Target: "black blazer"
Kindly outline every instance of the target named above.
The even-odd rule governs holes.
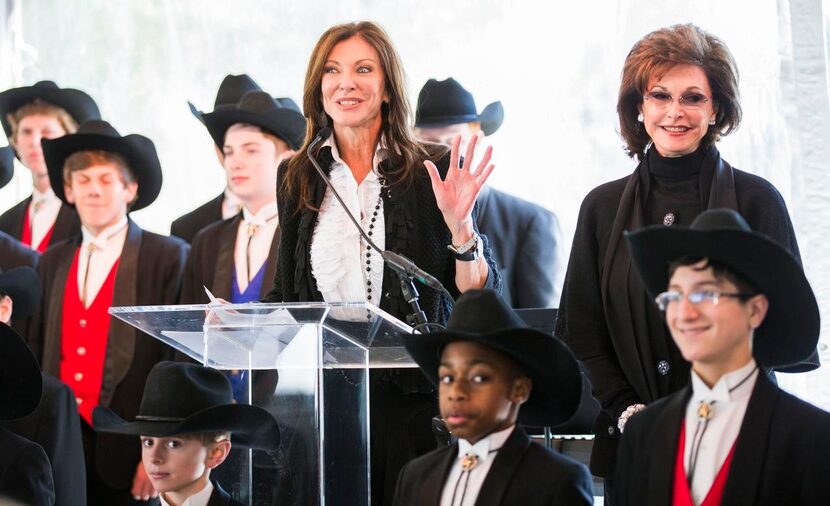
[[[483,483],[476,502],[476,506],[516,505],[527,506],[544,506],[560,505],[564,506],[593,504],[593,498],[591,478],[585,466],[569,458],[554,452],[532,441],[521,427],[516,427],[496,456]],[[439,504],[445,481],[458,454],[458,443],[439,449],[412,461],[403,468],[399,476],[393,504],[397,506],[434,506]]]
[[[212,482],[214,489],[208,501],[207,506],[243,506],[243,504],[231,498],[229,494],[221,488],[218,482],[212,480]]]
[[[116,276],[112,306],[130,306],[175,304],[178,299],[182,272],[189,247],[184,241],[144,231],[131,220]],[[115,318],[111,318],[99,404],[112,408],[122,418],[132,420],[137,415],[147,375],[152,367],[160,361],[174,358],[173,349],[156,339]],[[60,378],[62,315],[65,284],[75,253],[81,242],[81,235],[52,246],[43,256],[39,266],[40,279],[45,280],[41,306],[31,325],[29,339],[30,345],[44,372]],[[140,447],[137,438],[103,433],[96,435],[96,452],[97,470],[104,482],[114,489],[126,489],[130,487],[137,463],[140,459]]]
[[[188,243],[192,243],[198,232],[211,224],[222,220],[222,206],[224,199],[224,192],[215,198],[173,221],[171,225],[171,235],[179,237],[183,239]]]
[[[735,446],[722,501],[722,505],[815,505],[828,503],[827,481],[830,476],[830,414],[779,389],[763,374],[759,374],[748,405]],[[614,505],[670,505],[672,500],[674,469],[680,429],[692,388],[687,388],[657,402],[630,418],[621,440],[616,476]]]
[[[419,168],[412,187],[391,183],[383,192],[386,249],[405,255],[421,268],[438,279],[455,298],[460,294],[455,283],[455,260],[446,248],[451,242],[451,235],[436,204],[429,177],[424,169]],[[311,272],[310,259],[311,240],[319,212],[309,209],[295,212],[300,195],[280,194],[278,200],[281,235],[277,269],[273,288],[262,301],[270,302],[324,301]],[[402,295],[398,276],[386,266],[384,270],[381,302],[379,307],[402,321],[412,311]],[[445,324],[454,302],[440,292],[425,286],[418,285],[421,307],[430,322]],[[501,277],[494,261],[487,238],[482,235],[485,256],[490,271],[485,287],[501,291]],[[446,175],[450,154],[442,147],[427,145],[443,179]],[[315,173],[314,190],[314,206],[319,209],[327,188],[322,179]],[[330,147],[323,147],[317,157],[324,170],[330,172],[333,159]],[[285,160],[278,170],[278,187],[282,189],[287,165]],[[392,161],[388,159],[380,164],[380,172],[385,174]],[[477,218],[477,205],[473,211],[473,221]]]
[[[241,213],[232,218],[212,224],[200,231],[193,240],[185,269],[180,300],[181,304],[209,303],[209,299],[203,288],[204,285],[217,297],[230,300],[232,288],[232,280],[234,265],[234,252],[238,228],[242,217]],[[278,227],[273,238],[265,268],[263,285],[260,296],[263,297],[272,289],[268,280],[273,280],[277,265],[277,257],[280,241],[280,228]]]
[[[41,506],[51,506],[56,503],[52,475],[48,459],[42,448],[36,444],[1,427],[0,428],[0,477],[0,499],[11,499],[26,505]]]
[[[77,213],[73,207],[66,204],[62,203],[61,207],[55,221],[50,239],[49,246],[80,233],[81,224]],[[30,204],[32,197],[30,196],[0,215],[0,230],[10,235],[18,240],[22,239],[24,220]]]
[[[45,452],[51,465],[51,470],[54,483],[55,500],[57,505],[86,505],[86,476],[79,418],[75,397],[71,389],[61,381],[43,373],[43,390],[40,402],[35,411],[25,418],[2,424],[15,433],[39,445]]]
[[[555,214],[538,205],[489,187],[485,187],[479,197],[477,223],[480,231],[490,239],[494,259],[499,267],[503,284],[502,296],[514,308],[558,307],[562,280],[564,276],[564,262],[558,221]]]

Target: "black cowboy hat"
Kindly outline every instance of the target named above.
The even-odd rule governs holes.
[[[146,137],[136,134],[121,136],[108,122],[101,120],[91,120],[81,125],[76,133],[51,140],[42,140],[43,152],[52,188],[57,196],[68,205],[64,191],[63,169],[65,160],[72,154],[80,151],[99,150],[117,153],[125,158],[138,184],[138,196],[129,211],[135,211],[146,207],[153,203],[159,194],[162,183],[162,172],[159,159],[153,142]]]
[[[93,425],[96,431],[129,435],[141,435],[153,437],[170,437],[184,434],[214,432],[231,432],[233,444],[244,447],[271,450],[276,449],[280,442],[280,431],[275,419],[265,409],[245,404],[233,404],[232,388],[227,377],[217,370],[194,364],[170,361],[157,363],[149,373],[139,411],[134,422],[127,422],[107,407],[99,406],[93,410]]]
[[[478,115],[473,95],[451,77],[443,81],[432,79],[428,80],[419,93],[417,105],[415,127],[424,128],[436,128],[460,123],[479,122],[484,135],[489,135],[498,130],[504,120],[504,111],[500,100],[490,104]]]
[[[13,162],[14,158],[14,151],[11,146],[0,147],[0,189],[6,186],[11,180],[14,174],[14,166]]]
[[[571,418],[579,405],[582,379],[578,363],[566,346],[555,337],[527,327],[521,318],[492,290],[468,290],[457,300],[445,330],[422,335],[418,334],[402,335],[404,345],[427,378],[433,385],[438,386],[438,372],[442,350],[447,344],[457,341],[470,341],[492,348],[516,361],[522,370],[533,382],[529,400],[520,407],[519,418],[525,424],[535,426],[551,426],[563,423]]]
[[[254,91],[246,94],[235,107],[219,109],[203,115],[202,119],[211,136],[218,147],[223,148],[225,133],[229,127],[237,123],[248,123],[259,127],[281,138],[294,150],[298,149],[302,144],[305,135],[306,121],[296,103],[291,98],[274,98],[265,92],[259,91]]]
[[[260,87],[251,77],[246,74],[239,75],[226,75],[219,87],[214,105],[214,111],[232,108],[239,102],[246,93],[253,91],[263,91]],[[190,101],[188,103],[191,112],[199,121],[203,122],[203,117],[205,113],[196,108]]]
[[[22,418],[30,414],[36,408],[40,401],[42,392],[42,379],[39,367],[35,358],[26,344],[16,331],[7,325],[0,322],[0,389],[0,421],[7,421]]]
[[[1,273],[0,274],[0,292],[4,293],[12,299],[13,303],[13,313],[15,318],[25,318],[29,317],[33,314],[41,296],[41,286],[39,277],[36,271],[32,268],[28,266],[20,266]]]
[[[14,112],[22,106],[34,100],[39,99],[62,108],[79,124],[91,119],[100,119],[100,112],[94,100],[87,94],[80,90],[68,88],[59,88],[53,81],[40,81],[31,86],[13,88],[0,93],[0,120],[7,137],[11,137],[12,131],[7,115]]]
[[[654,297],[666,290],[669,282],[668,269],[670,262],[686,257],[707,258],[722,263],[745,278],[769,299],[769,308],[765,320],[754,332],[753,354],[759,364],[769,367],[780,367],[800,362],[815,351],[820,329],[820,319],[817,301],[800,264],[787,250],[769,238],[752,230],[746,222],[737,212],[727,209],[714,209],[702,213],[687,227],[651,226],[625,235],[633,261],[650,295]]]

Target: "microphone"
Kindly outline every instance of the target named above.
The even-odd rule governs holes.
[[[420,268],[413,262],[401,254],[389,251],[385,251],[378,247],[365,232],[348,208],[324,171],[320,166],[312,152],[313,148],[330,137],[332,133],[331,127],[323,127],[318,133],[307,149],[306,154],[317,172],[345,211],[347,215],[362,237],[371,248],[378,252],[387,264],[398,273],[413,277],[425,285],[445,293],[452,299],[452,295],[445,288],[439,280]]]

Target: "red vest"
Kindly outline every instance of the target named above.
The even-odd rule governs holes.
[[[32,233],[28,209],[24,214],[24,221],[21,242],[23,244],[31,247],[32,237]],[[35,249],[41,254],[45,252],[49,244],[54,227],[54,222]]]
[[[693,501],[684,466],[685,436],[685,419],[681,424],[681,429],[675,465],[672,506],[695,506]],[[735,447],[734,442],[732,447],[716,477],[704,500],[700,506],[720,506],[728,475],[728,473]]]
[[[88,308],[84,308],[79,292],[77,280],[80,249],[78,247],[65,284],[62,317],[62,326],[60,379],[74,390],[80,415],[91,424],[93,408],[97,406],[100,392],[106,355],[110,317],[108,310],[111,305],[115,284],[115,278],[120,259],[116,261],[92,304]]]

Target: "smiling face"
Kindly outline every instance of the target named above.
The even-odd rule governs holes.
[[[223,462],[230,448],[230,442],[226,440],[205,445],[201,440],[181,437],[170,437],[164,438],[141,436],[142,459],[145,470],[156,492],[177,498],[175,504],[181,504],[183,500],[204,488],[208,482],[210,470]]]
[[[32,114],[21,118],[15,129],[11,142],[21,161],[36,176],[47,176],[47,170],[41,144],[41,139],[54,139],[62,136],[67,133],[57,117],[47,114]]]
[[[118,167],[111,163],[103,163],[89,166],[81,170],[72,171],[69,175],[69,180],[65,186],[65,194],[68,202],[74,204],[79,215],[82,225],[95,235],[99,234],[104,229],[118,222],[127,212],[128,206],[136,197],[138,189],[137,182],[126,182]]]
[[[767,298],[763,295],[756,295],[745,301],[737,298],[721,297],[717,304],[707,300],[693,305],[686,296],[666,307],[666,321],[674,340],[685,359],[693,364],[694,368],[700,372],[705,371],[709,377],[716,377],[744,366],[752,358],[751,339],[753,331],[763,322],[768,306]],[[716,277],[711,267],[705,267],[707,260],[702,260],[696,264],[678,267],[671,277],[668,290],[687,294],[697,291],[710,291],[731,294],[741,292],[734,283],[722,277]]]
[[[675,99],[665,108],[661,109],[655,106],[654,101],[646,99],[641,106],[644,127],[659,154],[666,157],[676,157],[694,152],[699,146],[709,127],[709,121],[714,120],[717,112],[712,99],[712,93],[707,76],[700,66],[683,64],[671,68],[666,74],[650,83],[645,94],[660,94],[671,95]],[[679,97],[696,93],[710,99],[699,107],[688,107],[680,104]]]
[[[278,166],[283,154],[289,150],[287,143],[272,135],[266,135],[259,127],[242,124],[234,124],[226,131],[222,159],[226,173],[228,188],[243,201],[244,205],[254,213],[263,205],[276,200],[276,179]]]
[[[360,36],[353,36],[340,42],[333,47],[326,60],[322,81],[322,95],[324,111],[331,117],[335,133],[343,129],[366,128],[378,133],[381,126],[381,104],[388,99],[385,84],[384,72],[380,64],[380,59],[376,50]]]
[[[441,415],[452,434],[473,444],[490,434],[507,428],[516,423],[519,408],[530,396],[531,380],[522,374],[515,362],[491,348],[467,341],[457,341],[449,344],[443,350],[438,373],[439,379],[439,402]]]

